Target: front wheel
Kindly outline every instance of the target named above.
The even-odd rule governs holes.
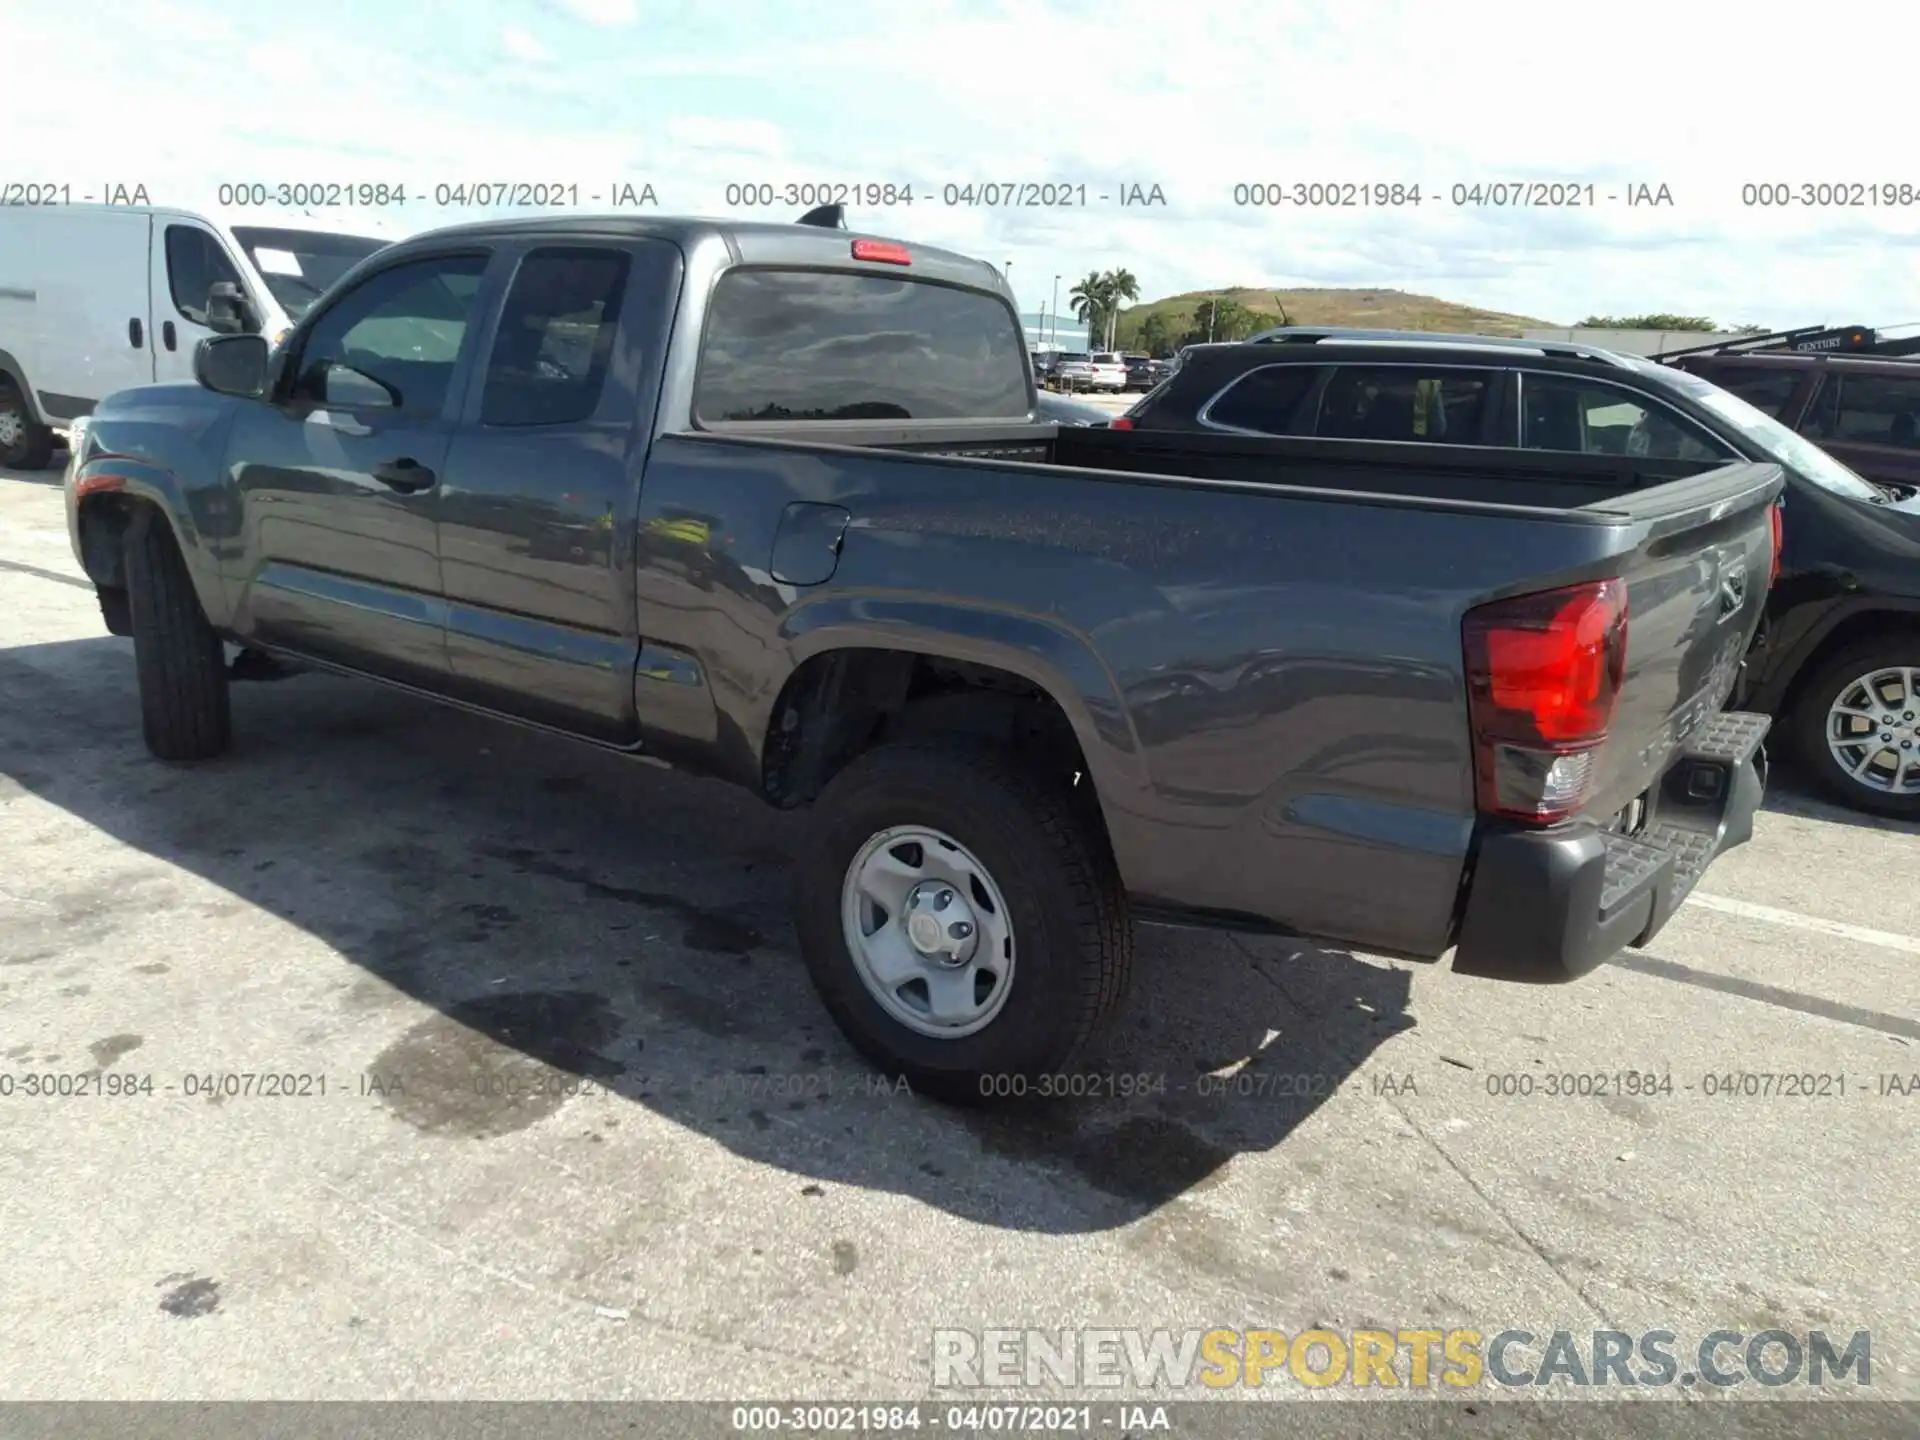
[[[227,749],[230,738],[230,703],[223,644],[204,614],[183,559],[167,524],[154,510],[143,505],[135,515],[123,539],[129,626],[132,634],[145,742],[154,757],[171,762],[211,759]]]
[[[36,422],[23,396],[10,380],[0,377],[0,468],[31,470],[47,468],[55,450],[53,430]]]
[[[1801,757],[1828,793],[1852,808],[1897,818],[1920,819],[1920,632],[1877,637],[1849,646],[1821,663],[1802,689],[1794,721]]]
[[[971,1102],[1050,1091],[1120,1007],[1130,970],[1132,939],[1125,898],[1109,854],[1083,806],[1057,781],[995,748],[950,739],[882,746],[858,758],[832,780],[816,804],[817,829],[796,869],[796,918],[803,956],[823,1003],[852,1044],[880,1069],[941,1100]]]

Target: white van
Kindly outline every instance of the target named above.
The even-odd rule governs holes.
[[[55,429],[64,429],[112,392],[143,384],[191,379],[194,346],[208,335],[245,330],[276,341],[321,293],[355,263],[389,242],[376,238],[270,225],[227,225],[184,211],[148,207],[73,205],[0,208],[0,467],[41,468],[51,460]]]

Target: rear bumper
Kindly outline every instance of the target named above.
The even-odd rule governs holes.
[[[1652,790],[1649,815],[1639,834],[1629,837],[1584,822],[1547,830],[1500,830],[1482,835],[1473,869],[1452,969],[1457,973],[1527,983],[1562,983],[1585,974],[1625,948],[1646,946],[1682,904],[1717,855],[1748,840],[1765,785],[1765,762],[1761,746],[1771,721],[1759,714],[1725,711],[1699,729]]]

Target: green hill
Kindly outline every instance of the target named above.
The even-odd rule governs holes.
[[[1196,308],[1208,300],[1221,300],[1261,315],[1269,324],[1319,325],[1469,333],[1517,337],[1527,328],[1556,328],[1556,322],[1484,309],[1391,289],[1264,289],[1231,287],[1185,293],[1129,307],[1121,312],[1117,329],[1122,349],[1133,348],[1148,317],[1156,314],[1175,336],[1189,329]]]

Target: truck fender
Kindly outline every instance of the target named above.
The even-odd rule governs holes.
[[[76,507],[75,542],[76,558],[97,587],[117,587],[125,584],[117,546],[134,514],[134,507],[143,507],[172,532],[205,615],[216,629],[226,627],[232,615],[217,555],[194,517],[193,508],[183,487],[172,473],[147,461],[121,456],[98,456],[86,462],[72,481]],[[99,541],[90,543],[90,529],[100,524]]]
[[[757,699],[750,733],[765,736],[785,681],[807,661],[823,653],[845,648],[887,649],[996,668],[1028,680],[1060,706],[1075,734],[1124,872],[1126,819],[1144,811],[1151,786],[1143,752],[1116,682],[1089,639],[1053,619],[953,601],[840,593],[825,595],[790,612],[780,629],[791,662],[786,674]]]

